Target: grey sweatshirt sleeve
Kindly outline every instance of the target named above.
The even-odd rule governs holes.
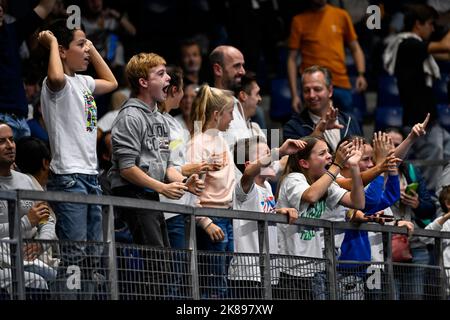
[[[112,145],[113,153],[117,161],[119,169],[126,169],[135,166],[137,162],[136,160],[140,155],[142,136],[142,129],[143,127],[138,118],[132,115],[127,114],[118,120],[112,131]]]

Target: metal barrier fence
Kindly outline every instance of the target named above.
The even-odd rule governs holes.
[[[157,300],[190,299],[226,299],[365,300],[400,299],[447,299],[449,269],[444,269],[442,240],[450,237],[450,233],[416,229],[414,236],[434,237],[434,265],[423,265],[392,262],[391,249],[392,234],[405,234],[407,229],[373,224],[356,225],[351,223],[301,218],[295,222],[299,225],[324,231],[324,258],[316,258],[270,254],[268,250],[268,223],[287,223],[285,216],[210,208],[196,208],[144,200],[102,196],[88,196],[58,192],[18,191],[0,191],[0,198],[8,201],[9,228],[10,238],[0,240],[0,299],[39,300],[58,299],[105,300],[130,300],[153,299]],[[104,242],[49,241],[21,239],[19,211],[15,204],[24,199],[93,204],[100,204],[109,208],[104,217]],[[164,249],[115,242],[114,210],[116,206],[186,214],[186,250]],[[221,217],[257,221],[259,232],[259,254],[213,252],[197,250],[195,216]],[[383,233],[384,261],[336,261],[335,235],[338,231],[348,229]],[[62,268],[60,260],[65,251],[75,249],[84,254],[73,261],[72,265]],[[44,252],[37,260],[25,261],[24,247],[40,245]]]

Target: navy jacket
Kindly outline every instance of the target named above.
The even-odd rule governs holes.
[[[310,117],[307,108],[300,113],[294,113],[290,120],[284,125],[283,130],[283,136],[284,140],[291,138],[292,139],[298,139],[302,137],[310,135],[314,129],[314,123]],[[341,139],[349,135],[355,135],[362,136],[362,131],[357,121],[347,114],[339,111],[338,116],[338,120],[340,124],[345,125],[340,131],[341,135]]]
[[[43,21],[34,11],[30,10],[24,18],[18,19],[14,22],[10,24],[3,23],[3,25],[0,29],[0,113],[7,113],[14,114],[19,117],[26,117],[28,112],[28,105],[23,84],[21,62],[19,54],[19,48],[22,42],[36,30]]]

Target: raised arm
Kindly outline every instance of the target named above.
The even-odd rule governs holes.
[[[39,43],[48,49],[49,49],[49,60],[47,74],[47,85],[49,89],[55,92],[60,91],[65,85],[66,81],[62,62],[60,58],[58,41],[51,31],[46,30],[39,33],[38,38]]]
[[[384,172],[381,166],[375,166],[365,171],[360,173],[361,179],[363,183],[364,186],[366,186],[382,173]],[[347,178],[344,177],[336,179],[336,181],[340,187],[346,189],[350,191],[352,190],[352,178]]]
[[[395,149],[395,156],[401,159],[404,159],[409,150],[416,140],[421,136],[425,135],[426,133],[426,128],[430,118],[430,114],[428,113],[425,119],[422,123],[415,124],[411,130],[411,131],[401,144]]]
[[[41,0],[38,5],[34,8],[35,13],[42,19],[46,19],[47,17],[53,9],[54,6],[56,2],[56,0]]]
[[[340,203],[347,207],[357,209],[363,209],[365,205],[365,200],[364,187],[361,179],[359,166],[359,162],[362,156],[364,147],[361,139],[353,139],[353,146],[350,157],[347,161],[347,163],[350,167],[351,176],[352,180],[352,188],[350,193],[346,193],[341,199]]]
[[[89,48],[88,53],[90,56],[90,60],[96,72],[98,77],[95,81],[95,87],[94,94],[98,95],[105,94],[111,92],[117,88],[118,84],[112,72],[107,64],[103,59],[95,47],[89,39],[86,44]]]
[[[335,177],[339,174],[340,170],[344,166],[346,161],[351,157],[351,151],[353,147],[353,142],[347,141],[340,145],[336,152],[335,160],[333,164],[329,167],[328,172],[331,174],[323,174],[319,179],[312,183],[310,187],[303,192],[301,199],[309,203],[315,203],[321,199],[331,184],[335,180],[333,176]]]
[[[311,136],[317,136],[324,137],[324,132],[327,130],[338,129],[342,129],[344,126],[336,122],[338,115],[339,110],[338,109],[333,107],[332,101],[330,99],[329,105],[329,109],[326,114],[325,117],[321,118],[315,127],[314,131],[311,134]]]
[[[429,43],[428,48],[428,52],[431,54],[446,54],[450,53],[450,31],[448,31],[446,35],[439,41],[434,41]]]
[[[241,185],[244,192],[248,193],[250,190],[255,178],[260,172],[263,167],[266,167],[279,158],[284,156],[293,154],[301,150],[306,146],[306,142],[301,140],[291,139],[287,139],[280,148],[275,148],[270,151],[270,153],[248,164],[246,167],[242,177],[241,178]]]

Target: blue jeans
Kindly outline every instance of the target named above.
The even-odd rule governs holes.
[[[81,285],[88,284],[85,280],[90,280],[91,276],[99,266],[102,253],[101,246],[91,245],[87,246],[83,243],[64,243],[64,240],[77,241],[103,241],[102,214],[102,209],[100,205],[90,205],[82,204],[57,202],[59,203],[51,203],[57,218],[56,227],[56,232],[59,240],[63,240],[61,247],[61,261],[58,273],[58,291],[76,293],[75,289],[83,289],[76,285],[71,285],[65,280],[70,278],[71,272],[76,273],[76,277],[89,278],[83,280]],[[63,175],[51,174],[47,188],[50,191],[60,191],[76,193],[80,193],[86,195],[101,195],[102,191],[98,184],[97,175],[75,174],[67,174]],[[73,296],[66,296],[70,299],[77,299]]]
[[[204,230],[198,230],[197,235],[197,244],[199,250],[214,251],[215,253],[210,252],[205,256],[199,256],[200,266],[199,274],[200,276],[201,294],[203,299],[214,298],[227,298],[227,271],[231,258],[223,254],[234,252],[233,231],[232,220],[228,218],[212,218],[213,223],[214,223],[222,229],[225,235],[224,240],[220,242],[213,242]]]
[[[26,271],[32,273],[37,274],[43,278],[48,282],[54,281],[56,279],[57,273],[57,272],[53,267],[49,266],[41,266],[32,264],[30,265],[24,265],[24,271]]]
[[[171,248],[179,250],[173,253],[173,267],[174,277],[171,282],[173,283],[169,288],[169,293],[172,298],[177,299],[186,299],[191,297],[190,289],[187,285],[189,282],[189,277],[188,273],[189,269],[188,265],[189,261],[187,252],[181,250],[186,249],[185,236],[185,225],[187,216],[180,214],[166,220],[168,234]]]
[[[30,129],[28,124],[26,118],[20,118],[9,114],[1,113],[0,114],[0,121],[4,122],[10,126],[13,132],[14,140],[16,141],[22,137],[29,136],[30,136]]]
[[[411,267],[397,267],[398,272],[394,272],[395,278],[395,299],[398,300],[410,299],[415,300],[424,300],[424,286],[426,270],[425,268],[417,267]],[[428,265],[430,261],[430,256],[427,248],[415,248],[411,250],[413,258],[411,264],[419,264]]]
[[[166,221],[170,244],[170,247],[176,249],[186,249],[185,236],[185,226],[186,216],[181,214],[167,219]]]

